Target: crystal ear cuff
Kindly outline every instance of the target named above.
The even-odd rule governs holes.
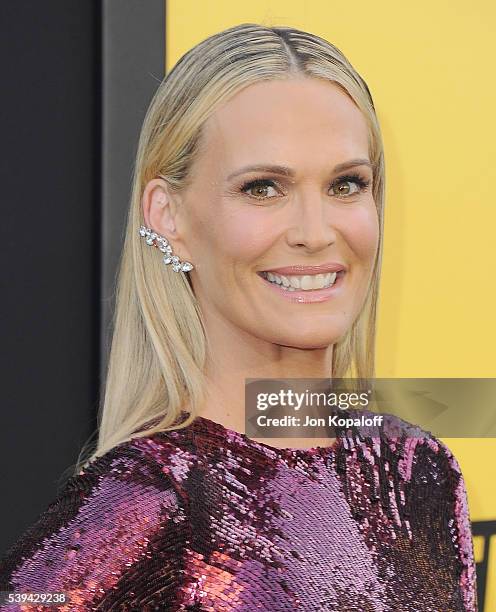
[[[158,234],[151,229],[144,226],[140,226],[139,233],[141,237],[145,238],[146,243],[151,246],[156,246],[161,252],[165,253],[163,260],[164,264],[172,264],[172,269],[176,272],[189,272],[194,266],[189,262],[181,262],[178,256],[173,255],[173,250],[166,238]]]

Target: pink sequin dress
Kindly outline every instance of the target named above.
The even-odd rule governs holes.
[[[238,611],[455,612],[477,611],[476,579],[471,532],[464,481],[457,462],[446,446],[430,434],[424,438],[406,436],[408,424],[400,420],[403,435],[362,438],[350,433],[328,447],[303,450],[279,449],[257,442],[208,419],[199,417],[188,427],[122,443],[88,466],[84,472],[70,480],[56,499],[0,562],[0,590],[16,593],[66,593],[66,604],[55,607],[3,603],[0,610],[119,611]]]

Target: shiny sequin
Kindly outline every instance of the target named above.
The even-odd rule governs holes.
[[[458,463],[446,446],[431,435],[419,439],[405,435],[362,438],[350,431],[330,448],[280,449],[256,442],[209,419],[198,417],[190,427],[121,443],[68,482],[59,496],[17,542],[0,563],[0,591],[66,592],[70,602],[56,607],[13,604],[0,605],[0,610],[118,611],[231,611],[440,612],[477,611],[475,563],[465,487]]]

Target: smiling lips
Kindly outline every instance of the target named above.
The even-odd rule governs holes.
[[[301,276],[306,275],[325,274],[331,272],[338,272],[346,270],[346,266],[343,264],[335,262],[328,262],[323,264],[306,266],[307,265],[295,265],[264,270],[265,274],[269,272],[279,275],[296,275]]]
[[[309,291],[329,288],[333,286],[338,276],[342,276],[345,272],[345,266],[338,263],[331,262],[326,264],[311,266],[290,266],[264,271],[259,274],[266,280],[272,284],[277,285],[282,289],[288,291]]]
[[[262,276],[271,283],[279,285],[283,289],[290,291],[303,290],[314,290],[326,288],[332,286],[336,280],[337,272],[327,273],[329,274],[303,275],[277,275],[269,272],[267,273],[262,273]]]

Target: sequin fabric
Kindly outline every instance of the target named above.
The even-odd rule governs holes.
[[[118,611],[267,611],[426,612],[477,611],[475,570],[472,539],[465,487],[458,463],[445,444],[431,435],[424,438],[408,436],[408,424],[398,419],[400,435],[363,438],[351,432],[327,448],[279,449],[253,440],[204,417],[198,417],[188,427],[122,443],[89,465],[82,473],[70,479],[56,499],[0,562],[0,590],[15,592],[65,592],[69,602],[55,607],[3,603],[1,610]]]

